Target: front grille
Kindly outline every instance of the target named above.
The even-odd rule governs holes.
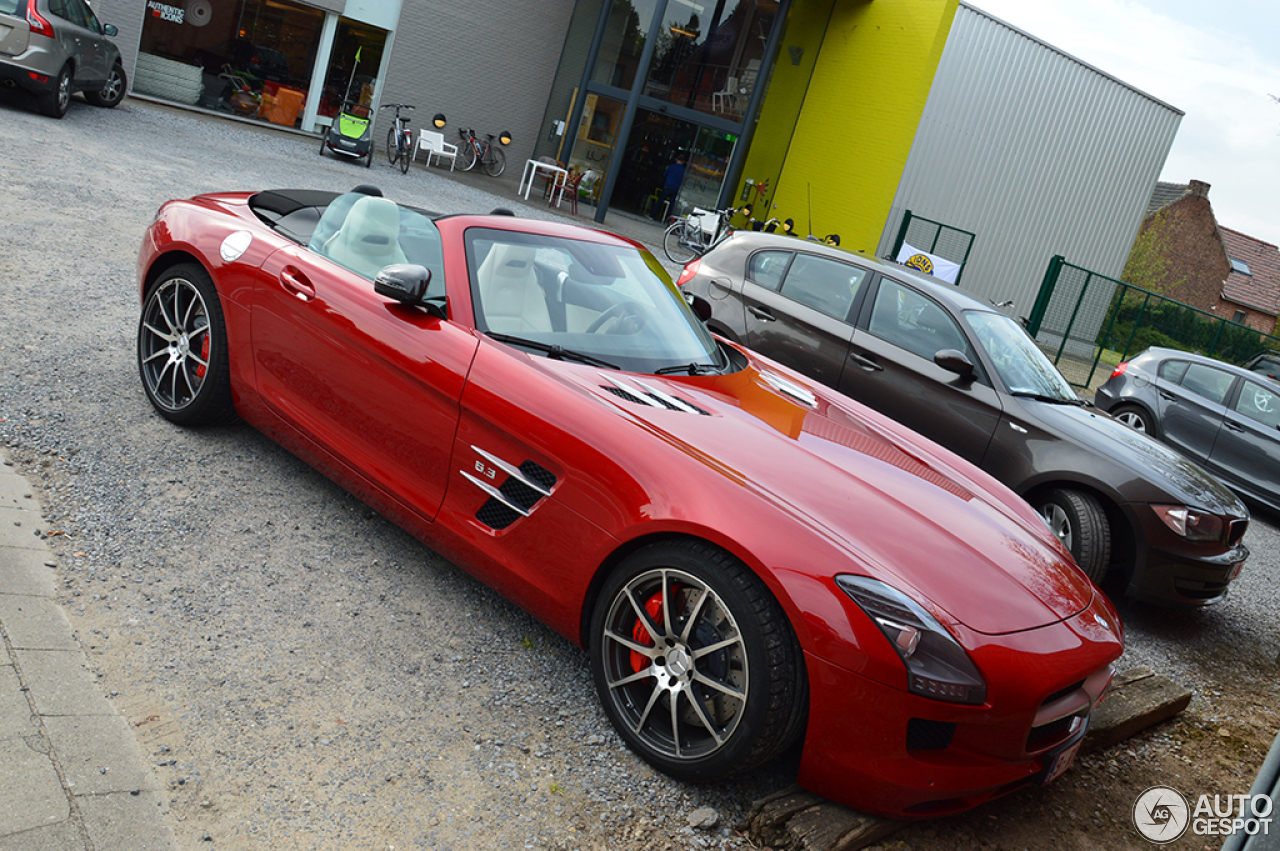
[[[1032,752],[1042,749],[1044,744],[1070,731],[1074,722],[1078,716],[1072,715],[1041,726],[1032,728],[1027,739],[1026,750]]]
[[[957,725],[953,722],[943,722],[911,717],[908,722],[906,738],[906,746],[908,751],[919,751],[940,750],[949,747],[953,738]]]

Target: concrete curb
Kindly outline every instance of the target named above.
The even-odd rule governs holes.
[[[24,477],[14,471],[7,449],[0,447],[0,662],[0,846],[9,851],[176,851],[162,789],[147,765],[126,719],[103,694],[66,616],[55,600],[55,557],[40,534],[44,524],[41,506]]]

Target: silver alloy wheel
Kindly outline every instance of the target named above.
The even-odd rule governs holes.
[[[654,569],[636,576],[615,596],[606,615],[603,642],[604,673],[609,696],[621,719],[645,746],[675,761],[690,761],[704,758],[728,744],[744,715],[749,688],[749,667],[744,639],[725,601],[705,582],[682,570]]]
[[[1137,431],[1145,433],[1147,429],[1145,421],[1141,414],[1131,408],[1120,412],[1115,415],[1117,420]]]
[[[118,102],[123,95],[123,91],[124,81],[119,66],[114,66],[111,73],[99,94],[102,101],[109,103]]]
[[[1057,504],[1051,502],[1044,505],[1040,509],[1042,518],[1052,532],[1060,541],[1068,551],[1072,551],[1073,539],[1070,521],[1065,510]]]
[[[57,105],[60,113],[65,113],[69,106],[71,95],[71,91],[72,81],[70,73],[64,70],[64,72],[59,78],[57,82]]]
[[[197,397],[209,371],[209,322],[207,305],[194,284],[185,278],[176,277],[162,283],[150,296],[144,310],[139,346],[142,372],[151,396],[162,407],[170,411],[178,411],[189,406]]]

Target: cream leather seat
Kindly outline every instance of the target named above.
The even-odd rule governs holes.
[[[339,230],[333,237],[324,253],[336,262],[371,280],[387,265],[408,262],[398,242],[400,228],[399,209],[394,202],[386,198],[367,196],[356,201]]]
[[[498,333],[517,334],[528,332],[548,332],[553,329],[543,289],[539,284],[534,266],[536,248],[532,246],[500,243],[493,246],[477,272],[482,315],[487,329]]]

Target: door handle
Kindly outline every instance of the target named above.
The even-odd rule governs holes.
[[[1177,397],[1173,394],[1166,391],[1160,390],[1159,394],[1162,398],[1168,401],[1176,401]]]
[[[309,301],[315,297],[315,292],[314,288],[300,271],[291,267],[287,267],[279,274],[279,279],[284,289],[303,301]]]
[[[1245,430],[1242,426],[1230,421],[1224,421],[1224,426],[1231,431],[1239,433],[1243,433]]]
[[[861,355],[851,350],[847,356],[856,363],[863,369],[867,371],[880,371],[884,368],[872,358]]]
[[[748,312],[757,318],[763,321],[776,321],[776,319],[768,308],[752,306],[748,308]]]

